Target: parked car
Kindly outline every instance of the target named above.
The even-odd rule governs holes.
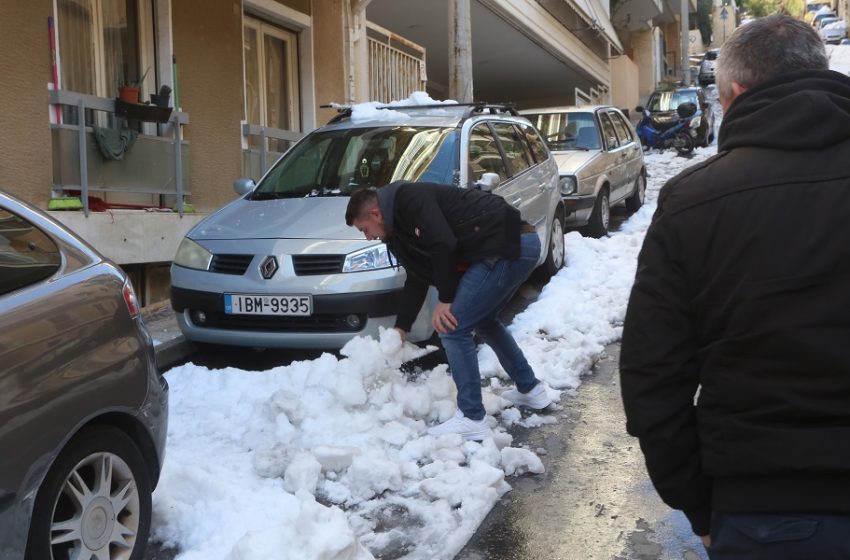
[[[711,49],[705,53],[699,67],[698,80],[700,85],[704,86],[715,83],[715,76],[716,62],[720,52],[720,49]]]
[[[524,219],[536,228],[544,247],[538,264],[541,276],[552,275],[564,264],[563,209],[559,194],[557,165],[533,126],[509,107],[477,105],[402,106],[361,113],[345,110],[325,126],[310,133],[280,158],[256,185],[249,179],[236,180],[235,188],[241,196],[195,226],[180,244],[171,269],[171,300],[182,332],[193,342],[260,347],[339,348],[356,335],[377,335],[379,327],[392,327],[405,276],[383,243],[368,240],[356,229],[345,225],[344,216],[350,193],[361,187],[380,187],[398,180],[443,183],[449,188],[486,188],[502,196],[519,209]],[[437,298],[433,289],[408,338],[413,341],[427,340],[433,333],[429,316]]]
[[[75,235],[43,213],[0,190],[0,428],[0,558],[29,559],[89,558],[108,559],[143,558],[150,526],[152,492],[157,483],[163,459],[166,436],[168,390],[165,380],[157,371],[152,341],[140,318],[139,306],[128,277]]]
[[[643,153],[633,126],[619,109],[609,106],[583,106],[579,107],[559,107],[527,110],[522,112],[542,133],[557,162],[560,176],[560,187],[567,213],[566,226],[571,227],[583,227],[583,234],[599,238],[607,234],[610,222],[610,206],[624,203],[629,211],[636,211],[644,203],[646,176]]]
[[[674,126],[678,123],[677,108],[683,103],[694,103],[697,109],[696,113],[693,115],[689,129],[694,141],[694,146],[707,147],[715,139],[715,117],[714,112],[706,97],[705,92],[702,87],[682,87],[674,89],[663,89],[657,90],[651,94],[645,107],[651,114],[653,126],[658,129],[664,129]]]
[[[812,25],[817,29],[821,28],[820,27],[820,23],[823,19],[830,18],[837,18],[836,14],[831,10],[823,8],[817,12],[812,21]]]
[[[824,41],[825,43],[838,44],[847,36],[846,25],[845,21],[836,17],[829,17],[821,20],[820,24],[819,33]]]

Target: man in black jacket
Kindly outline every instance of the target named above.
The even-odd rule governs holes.
[[[422,307],[429,285],[437,287],[438,299],[431,323],[440,335],[457,389],[458,410],[454,417],[427,430],[433,436],[456,433],[467,439],[481,440],[491,435],[482,401],[479,370],[473,330],[492,347],[504,369],[514,381],[517,388],[502,395],[517,405],[541,410],[551,403],[544,385],[538,380],[517,344],[496,316],[534,268],[540,255],[540,241],[533,229],[522,223],[519,211],[497,195],[473,189],[464,189],[436,184],[396,182],[376,190],[362,189],[352,194],[346,213],[346,223],[357,228],[369,239],[381,239],[405,269],[407,274],[395,326],[404,338]]]
[[[850,78],[829,70],[822,42],[810,25],[776,14],[739,28],[724,45],[717,67],[717,89],[726,113],[719,134],[718,155],[670,180],[661,191],[657,209],[643,245],[625,320],[620,366],[628,433],[638,436],[651,479],[664,502],[684,512],[714,560],[850,558],[850,358]]]

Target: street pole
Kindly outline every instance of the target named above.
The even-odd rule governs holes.
[[[467,103],[474,101],[473,92],[472,64],[471,49],[471,29],[470,0],[449,0],[449,97],[461,103]]]
[[[689,85],[691,81],[690,73],[689,40],[689,4],[688,0],[680,0],[681,45],[682,75],[683,85]]]

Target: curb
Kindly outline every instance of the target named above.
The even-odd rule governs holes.
[[[161,373],[180,363],[193,354],[197,352],[197,347],[182,335],[162,343],[155,346],[156,365]]]

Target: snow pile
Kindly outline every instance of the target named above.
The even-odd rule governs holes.
[[[846,75],[850,75],[850,45],[839,44],[841,45],[826,45],[826,50],[829,61],[829,68]]]
[[[543,472],[542,451],[514,448],[507,428],[517,425],[534,427],[557,421],[551,413],[524,417],[499,395],[511,385],[487,346],[481,350],[484,402],[495,437],[482,442],[464,442],[458,435],[434,438],[426,434],[427,426],[449,418],[455,411],[455,388],[445,364],[412,378],[400,372],[399,366],[422,351],[401,341],[395,330],[388,330],[377,340],[361,337],[348,343],[339,359],[331,354],[258,373],[229,368],[213,371],[190,364],[168,371],[171,395],[167,458],[154,499],[153,538],[180,550],[177,560],[365,560],[371,558],[450,559],[461,549],[496,502],[511,488],[505,478]],[[661,184],[680,170],[711,155],[714,149],[697,150],[693,159],[678,158],[671,151],[646,155],[649,178],[646,205],[609,237],[598,240],[567,234],[567,266],[544,288],[537,301],[516,317],[511,328],[538,375],[552,386],[551,395],[557,399],[561,389],[575,390],[605,345],[619,337],[638,252]]]
[[[352,106],[351,122],[355,123],[370,122],[381,122],[394,123],[409,120],[410,116],[404,112],[393,109],[382,109],[381,107],[391,106],[396,107],[432,105],[455,105],[458,103],[453,100],[434,100],[425,92],[421,91],[417,91],[412,93],[410,97],[406,99],[398,101],[393,101],[389,103],[371,102],[360,103]]]

